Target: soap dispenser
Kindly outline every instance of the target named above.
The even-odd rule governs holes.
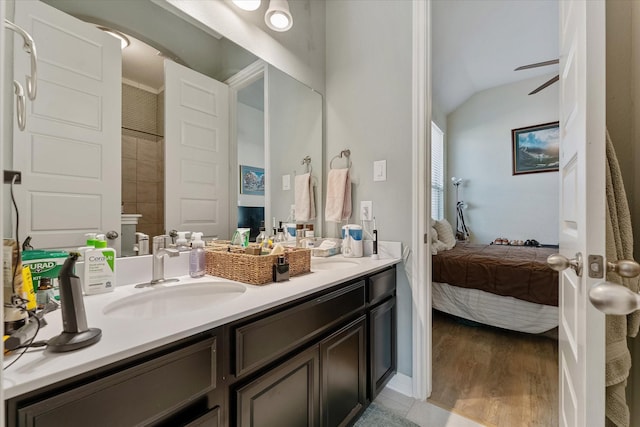
[[[191,232],[189,231],[181,231],[177,232],[178,237],[176,240],[176,249],[177,249],[182,252],[187,251],[188,251],[192,248],[189,247],[188,241],[186,238],[186,234]]]
[[[258,236],[256,238],[256,243],[261,247],[263,247],[267,246],[268,239],[266,235],[266,230],[264,225],[264,221],[260,222],[259,232]]]
[[[189,272],[190,276],[194,278],[203,277],[205,274],[206,254],[204,248],[205,244],[201,239],[203,233],[199,232],[193,232],[192,235],[192,247],[191,251],[189,255]]]

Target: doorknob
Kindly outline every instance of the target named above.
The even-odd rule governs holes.
[[[595,285],[589,292],[589,297],[593,306],[606,314],[619,315],[626,315],[636,310],[640,309],[640,295],[623,286],[609,282],[602,282]]]
[[[576,272],[577,276],[582,276],[583,262],[581,253],[577,252],[574,259],[569,259],[564,256],[560,254],[554,254],[550,255],[547,259],[547,265],[554,270],[558,271],[562,271],[568,268],[572,268]]]
[[[615,272],[622,277],[628,278],[632,278],[640,275],[640,264],[633,260],[619,260],[612,262],[607,262],[607,271],[611,272]]]

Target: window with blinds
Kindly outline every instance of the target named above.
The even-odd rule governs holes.
[[[444,137],[443,132],[433,121],[431,124],[431,181],[432,185],[431,194],[431,210],[433,219],[441,220],[444,216]]]

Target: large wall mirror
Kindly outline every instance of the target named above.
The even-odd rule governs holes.
[[[205,235],[228,239],[238,225],[255,227],[262,218],[269,230],[273,217],[278,221],[291,220],[295,177],[311,169],[318,217],[322,208],[322,96],[209,28],[198,27],[151,1],[45,0],[22,3],[40,8],[28,29],[34,33],[40,56],[41,98],[55,97],[54,103],[36,99],[29,113],[31,132],[27,137],[14,132],[13,167],[30,169],[25,174],[26,185],[21,190],[21,239],[30,234],[35,247],[71,248],[83,245],[84,232],[121,231],[121,221],[138,221],[137,231],[153,236],[172,230],[205,231]],[[105,81],[117,80],[122,96],[117,102],[117,132],[104,132],[112,117],[104,117],[110,98],[93,96],[91,82],[84,85],[83,79],[91,80],[102,73]],[[99,26],[125,34],[129,46],[115,51],[110,41],[101,47],[89,38],[101,33]],[[71,70],[81,77],[52,85],[52,76]],[[133,255],[132,242],[121,237],[117,243],[120,255]],[[122,69],[107,65],[106,50],[121,57]],[[103,132],[101,146],[86,144],[91,132]],[[29,191],[28,184],[46,181],[51,188]],[[26,165],[18,161],[22,144],[32,150],[21,155],[34,163]],[[117,224],[105,226],[104,215],[112,215],[116,208]],[[106,157],[101,165],[85,166],[97,154]],[[31,13],[16,5],[16,20]],[[75,191],[93,181],[97,190]],[[260,182],[252,183],[243,178],[253,173]],[[53,29],[62,34],[63,43],[57,44]],[[108,162],[106,152],[120,143]],[[73,131],[54,128],[74,124]],[[321,221],[308,220],[320,229]],[[311,167],[301,161],[310,157]],[[73,66],[61,63],[67,57]],[[6,217],[12,216],[5,203]],[[82,207],[83,215],[73,214]],[[206,160],[215,152],[215,160]],[[110,182],[109,173],[117,175]]]

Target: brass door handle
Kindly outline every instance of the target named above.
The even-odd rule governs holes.
[[[550,255],[547,259],[547,265],[554,270],[558,271],[562,271],[568,268],[572,268],[576,273],[579,278],[582,274],[583,266],[583,261],[581,253],[576,253],[575,258],[570,259],[560,254],[554,254]]]

